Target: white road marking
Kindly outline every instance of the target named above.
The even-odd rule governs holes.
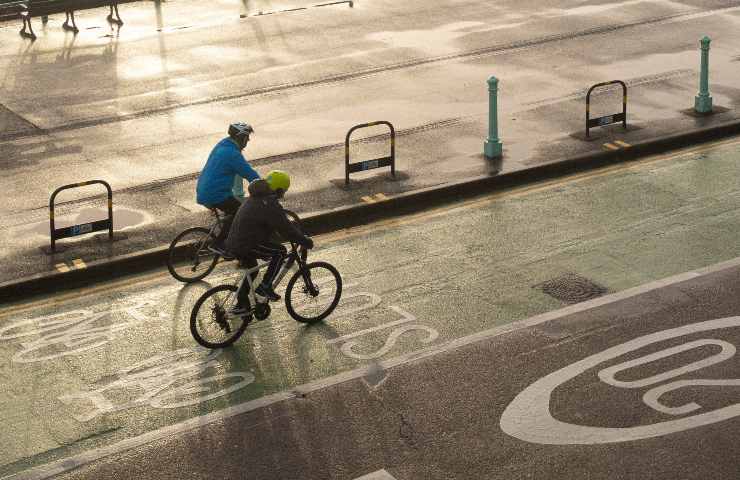
[[[385,355],[390,351],[404,333],[412,331],[423,331],[427,333],[426,337],[421,339],[422,343],[428,344],[437,339],[439,335],[438,331],[430,327],[418,324],[398,326],[416,320],[415,316],[396,306],[387,307],[403,317],[402,319],[359,331],[339,337],[327,341],[327,344],[343,343],[340,348],[341,352],[346,356],[360,360],[367,360],[376,359]],[[371,353],[359,353],[352,350],[359,345],[357,341],[351,339],[377,331],[387,329],[392,327],[396,327],[389,335],[383,347]]]
[[[371,365],[344,372],[297,387],[253,400],[219,411],[156,430],[109,445],[8,476],[2,477],[2,480],[39,480],[46,479],[108,456],[113,455],[165,438],[280,402],[339,384],[365,377],[379,366]],[[385,370],[406,364],[511,332],[626,299],[668,286],[727,269],[740,266],[740,257],[708,267],[676,275],[637,287],[535,316],[506,325],[497,327],[379,362],[380,366]]]
[[[251,372],[229,372],[215,375],[223,366],[215,359],[222,354],[222,350],[210,350],[200,347],[180,349],[150,358],[117,372],[116,379],[98,386],[95,390],[74,392],[57,397],[62,403],[80,408],[90,407],[82,413],[71,413],[72,417],[79,422],[87,422],[101,415],[147,405],[153,408],[168,409],[199,404],[211,399],[226,395],[249,385],[256,379]],[[122,392],[139,392],[139,397],[127,398]],[[119,401],[115,402],[117,396]]]
[[[326,344],[333,344],[343,342],[355,337],[364,335],[369,333],[416,320],[416,317],[395,306],[389,306],[389,308],[400,314],[403,318],[399,320],[383,324],[373,327],[358,331],[332,339],[328,340]]]
[[[651,389],[643,395],[643,402],[657,411],[671,415],[684,415],[703,407],[695,402],[690,402],[680,406],[674,407],[670,407],[660,403],[659,399],[663,395],[671,391],[686,387],[707,386],[732,386],[730,387],[740,386],[740,379],[714,380],[710,379],[683,380],[677,381]]]
[[[720,363],[734,356],[736,352],[735,346],[725,341],[709,339],[700,339],[647,355],[606,368],[598,372],[598,376],[602,382],[621,388],[639,388],[652,385],[671,378],[702,369],[715,364]],[[722,349],[719,353],[672,370],[634,381],[621,381],[616,379],[615,375],[622,371],[667,357],[699,347],[708,345],[718,346]]]
[[[500,419],[500,426],[504,432],[514,437],[528,442],[548,445],[599,444],[632,441],[661,436],[719,422],[740,416],[740,402],[735,404],[687,417],[631,427],[597,427],[563,422],[553,417],[550,410],[550,402],[553,391],[562,384],[603,363],[655,343],[700,332],[709,332],[714,330],[740,327],[740,315],[696,323],[644,335],[573,363],[542,378],[525,389],[507,406]],[[735,347],[729,343],[715,340],[699,340],[677,347],[670,348],[600,371],[599,378],[617,386],[613,374],[627,368],[649,362],[706,344],[715,344],[724,347],[721,353],[667,372],[634,382],[620,382],[621,386],[635,388],[649,385],[726,360],[735,354]],[[658,405],[657,400],[666,391],[651,389],[645,402],[650,406]],[[700,406],[693,402],[679,407],[678,414],[694,411]],[[728,381],[728,387],[740,381],[733,379]]]
[[[352,349],[357,346],[358,342],[353,340],[347,342],[342,345],[340,349],[344,355],[360,360],[368,360],[380,358],[389,352],[397,342],[399,337],[407,332],[414,331],[422,331],[427,333],[426,337],[421,339],[421,342],[427,344],[432,342],[438,338],[439,334],[435,329],[423,325],[413,324],[395,328],[388,337],[383,347],[373,352],[365,354],[356,352]]]
[[[96,312],[89,310],[76,310],[12,322],[0,328],[0,341],[12,341],[23,337],[20,344],[22,348],[13,357],[13,363],[28,363],[48,360],[68,355],[74,355],[107,344],[115,338],[115,334],[138,324],[155,319],[140,310],[157,304],[152,300],[145,298],[126,308],[106,310]]]
[[[397,480],[393,476],[388,473],[384,468],[375,472],[365,475],[356,478],[355,480]]]

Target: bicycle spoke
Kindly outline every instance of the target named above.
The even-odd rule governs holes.
[[[289,312],[297,321],[312,322],[321,320],[335,308],[341,294],[341,280],[336,273],[322,264],[311,264],[307,271],[300,272],[294,279],[290,295],[285,297],[289,302]]]
[[[187,230],[178,235],[171,245],[168,257],[168,267],[173,276],[179,280],[185,282],[190,282],[200,280],[210,273],[215,266],[218,256],[208,249],[210,238],[208,229],[196,227]]]
[[[318,316],[326,310],[332,304],[336,290],[335,288],[329,288],[319,289],[317,296],[312,295],[304,285],[300,285],[293,293],[293,308],[298,314],[304,317],[310,318]]]
[[[231,315],[229,311],[235,303],[235,294],[233,290],[224,289],[222,290],[212,290],[194,313],[191,323],[197,334],[196,340],[207,346],[217,345],[227,345],[240,335],[246,321],[240,316]]]

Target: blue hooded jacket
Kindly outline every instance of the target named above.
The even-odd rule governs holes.
[[[197,203],[206,206],[213,206],[221,203],[234,195],[232,191],[236,175],[245,178],[250,182],[260,178],[259,174],[248,164],[235,142],[228,137],[219,142],[212,151],[198,179],[196,188],[197,198]]]

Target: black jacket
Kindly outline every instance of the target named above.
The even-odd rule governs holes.
[[[227,250],[239,256],[246,256],[253,247],[270,242],[276,231],[282,238],[305,246],[309,240],[288,219],[274,192],[270,189],[264,178],[250,183],[248,187],[249,196],[240,207],[236,214],[230,229],[226,243]]]

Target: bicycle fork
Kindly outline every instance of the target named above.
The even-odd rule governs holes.
[[[289,256],[278,273],[275,277],[272,283],[273,289],[279,285],[284,277],[292,267],[295,262],[294,258],[291,256]]]
[[[305,258],[300,257],[298,253],[294,255],[289,256],[273,283],[273,288],[280,284],[281,281],[287,272],[292,268],[295,263],[298,263],[298,269],[303,272],[302,276],[304,280],[306,290],[313,296],[318,296],[318,290],[311,280],[310,271],[305,268]]]

